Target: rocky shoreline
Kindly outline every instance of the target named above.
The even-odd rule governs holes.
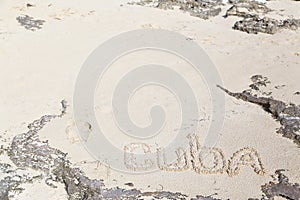
[[[22,185],[33,183],[37,180],[44,180],[49,187],[56,188],[55,183],[63,184],[69,200],[76,200],[123,199],[143,199],[147,197],[151,197],[151,199],[188,199],[188,195],[177,192],[166,191],[144,192],[135,188],[131,189],[115,188],[109,188],[105,187],[103,180],[91,179],[85,175],[85,173],[78,168],[72,167],[72,163],[66,158],[67,154],[57,149],[50,147],[47,141],[40,141],[38,132],[48,123],[52,120],[63,117],[66,112],[67,106],[66,101],[61,101],[62,106],[61,113],[57,115],[44,115],[39,119],[34,121],[28,125],[28,132],[20,134],[14,137],[9,147],[5,147],[1,146],[1,154],[8,156],[14,165],[6,163],[0,163],[0,173],[5,176],[0,181],[0,199],[4,200],[8,200],[16,194],[22,192]],[[264,110],[272,114],[272,116],[280,122],[282,126],[278,132],[284,136],[292,140],[298,145],[300,144],[298,132],[300,123],[300,111],[299,107],[291,104],[289,106],[283,102],[271,98],[261,97],[257,97],[249,92],[249,90],[242,93],[233,93],[223,87],[218,86],[229,95],[236,98],[262,106]],[[274,181],[261,186],[263,194],[262,200],[272,199],[277,196],[283,197],[287,199],[300,199],[300,189],[299,184],[290,183],[288,177],[283,174],[283,170],[276,170]],[[254,82],[250,87],[256,89],[266,84],[267,80],[261,76],[251,77]],[[206,196],[198,195],[190,200],[219,200],[211,196]],[[35,170],[34,174],[27,170]],[[249,198],[248,200],[259,200],[257,199]]]
[[[192,16],[200,18],[206,20],[212,17],[220,15],[221,11],[226,8],[225,5],[230,5],[231,7],[226,11],[225,18],[232,16],[237,16],[243,18],[242,20],[235,22],[232,28],[236,30],[242,31],[251,34],[265,33],[268,34],[274,34],[280,30],[283,29],[297,30],[300,26],[300,19],[296,19],[292,18],[277,20],[264,15],[270,12],[274,11],[268,7],[267,3],[254,0],[229,0],[226,4],[221,0],[207,0],[203,1],[193,0],[142,0],[140,1],[127,3],[133,5],[148,6],[161,9],[173,9],[178,8],[183,11],[188,13]]]

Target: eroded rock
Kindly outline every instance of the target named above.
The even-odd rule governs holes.
[[[67,105],[65,101],[61,101],[62,109],[60,114],[56,115],[44,115],[39,119],[34,121],[28,125],[28,132],[20,134],[14,137],[10,146],[6,151],[11,161],[19,168],[21,168],[26,172],[27,169],[32,169],[42,173],[38,178],[44,179],[46,184],[55,188],[55,183],[63,183],[69,200],[95,200],[106,199],[110,200],[119,199],[142,199],[146,197],[150,197],[153,199],[186,199],[187,195],[179,193],[175,193],[167,191],[147,192],[143,192],[134,188],[129,190],[118,188],[106,188],[102,180],[92,179],[88,178],[80,169],[72,167],[72,163],[66,158],[67,154],[57,149],[50,147],[47,141],[40,141],[38,133],[48,122],[57,118],[63,117],[66,112]],[[0,164],[0,173],[5,174],[5,178],[0,181],[0,200],[8,200],[10,192],[22,191],[21,184],[27,183],[33,180],[33,178],[26,175],[22,176],[15,174],[15,170],[10,170],[11,166],[6,164]]]
[[[37,20],[32,17],[31,17],[27,15],[21,15],[23,16],[19,16],[15,19],[26,29],[29,30],[34,31],[38,29],[41,29],[43,24],[45,23],[45,20]]]
[[[221,11],[221,10],[220,6],[223,5],[222,0],[200,0],[202,1],[196,0],[141,0],[138,2],[132,2],[128,4],[135,5],[148,6],[163,9],[173,9],[177,7],[181,10],[187,12],[192,16],[198,17],[202,19],[208,19],[211,17],[219,15]]]
[[[226,12],[224,17],[233,16],[238,16],[244,18],[241,20],[234,23],[233,29],[245,32],[252,34],[262,33],[273,34],[282,29],[286,29],[295,30],[300,26],[300,19],[286,19],[278,20],[264,16],[273,10],[267,7],[266,3],[254,0],[229,0],[228,4],[232,5]],[[133,5],[148,6],[156,8],[165,9],[170,9],[179,8],[179,9],[189,13],[191,15],[203,19],[208,19],[211,17],[216,16],[220,14],[224,5],[223,1],[219,0],[141,0],[137,2],[131,2],[127,4]]]
[[[197,195],[196,198],[192,198],[191,200],[220,200],[222,199],[218,199],[211,196],[207,196]]]
[[[273,118],[280,122],[281,126],[277,132],[283,136],[291,140],[299,146],[300,146],[300,105],[296,105],[292,103],[285,103],[279,100],[276,100],[271,97],[258,97],[252,94],[246,90],[240,93],[234,93],[218,85],[218,87],[224,91],[229,95],[237,99],[240,99],[244,101],[259,105],[267,112],[271,114]]]
[[[0,179],[0,199],[3,200],[9,200],[12,195],[14,194],[22,192],[24,189],[20,186],[23,184],[28,183],[32,183],[36,180],[40,180],[42,176],[38,175],[33,175],[29,173],[24,170],[15,168],[9,164],[5,163],[0,163],[0,175],[4,175],[2,179]]]
[[[299,184],[290,183],[288,177],[282,173],[285,170],[277,170],[276,169],[275,174],[277,176],[277,180],[271,181],[261,186],[261,189],[263,193],[263,197],[260,199],[256,199],[250,198],[247,200],[270,200],[275,198],[276,197],[280,197],[289,200],[296,200],[300,199],[300,189]]]
[[[22,184],[26,183],[30,183],[37,179],[44,179],[47,184],[52,187],[56,187],[55,183],[63,183],[69,200],[96,200],[105,199],[109,200],[120,199],[125,200],[148,199],[179,199],[183,200],[188,199],[187,195],[177,192],[164,191],[144,192],[135,188],[129,189],[125,189],[117,187],[113,188],[109,188],[105,187],[103,180],[91,179],[86,176],[80,169],[72,167],[72,163],[66,158],[67,154],[49,146],[48,142],[40,141],[38,133],[43,127],[53,119],[62,117],[66,111],[66,102],[63,100],[61,113],[57,115],[46,115],[28,125],[28,132],[20,134],[14,137],[12,142],[9,148],[4,150],[17,168],[15,170],[11,165],[4,163],[0,163],[0,174],[5,174],[4,178],[0,180],[0,199],[9,200],[12,193],[22,192]],[[297,184],[290,184],[287,177],[277,171],[279,183],[271,182],[262,186],[262,191],[270,198],[277,195],[285,195],[291,199],[295,198],[299,198],[299,188]],[[290,116],[295,114],[295,110],[284,107],[285,104],[273,100],[274,104],[270,99],[261,99],[243,94],[231,93],[225,89],[224,90],[228,93],[237,98],[245,99],[263,106],[273,114],[279,117],[282,112]],[[221,200],[210,196],[205,196],[199,195],[191,200]],[[27,173],[27,169],[33,169],[39,174],[34,176]],[[248,164],[249,159],[242,159],[242,164]],[[255,151],[250,151],[249,157],[255,154]],[[267,102],[277,106],[267,106]],[[259,161],[252,160],[259,166]],[[278,107],[282,108],[275,112]],[[231,162],[234,164],[239,162]]]
[[[292,19],[278,20],[266,17],[261,18],[260,16],[256,15],[249,15],[251,16],[246,16],[243,20],[239,21],[238,21],[234,24],[233,29],[238,30],[249,33],[256,34],[260,32],[261,33],[273,34],[282,29],[286,29],[295,30],[299,28],[300,26],[300,19]]]
[[[249,0],[243,0],[245,1],[239,0],[241,1],[229,1],[233,6],[229,8],[226,12],[226,13],[225,17],[232,16],[246,17],[258,14],[265,14],[271,11],[271,9],[266,6],[265,3],[257,2],[259,1]]]

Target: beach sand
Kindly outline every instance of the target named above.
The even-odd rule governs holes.
[[[223,18],[222,14],[207,20],[200,19],[178,10],[164,10],[134,5],[127,5],[127,0],[95,1],[56,1],[9,1],[5,0],[0,2],[0,92],[0,129],[3,145],[8,145],[14,136],[27,131],[27,125],[42,115],[59,113],[61,99],[65,99],[69,105],[65,116],[55,119],[39,132],[40,139],[49,141],[49,145],[62,151],[68,153],[67,157],[73,165],[82,169],[90,179],[103,179],[106,187],[134,188],[124,184],[133,183],[134,187],[142,191],[163,191],[180,192],[188,195],[187,199],[200,195],[211,196],[222,199],[235,199],[262,198],[261,186],[273,180],[272,175],[279,169],[285,169],[291,183],[300,183],[300,149],[298,145],[276,133],[281,124],[259,106],[225,95],[225,114],[224,123],[215,146],[221,150],[227,163],[236,152],[247,147],[256,151],[261,163],[261,173],[257,173],[251,166],[244,166],[234,175],[228,174],[226,170],[221,173],[214,174],[197,173],[193,167],[176,172],[160,170],[150,173],[133,174],[117,171],[105,161],[98,161],[90,154],[79,136],[74,117],[73,96],[77,77],[83,64],[92,51],[105,41],[121,33],[142,28],[163,29],[180,33],[196,42],[208,55],[216,67],[225,87],[236,92],[240,92],[248,88],[251,83],[250,77],[259,74],[267,77],[271,82],[266,91],[272,91],[273,99],[300,104],[300,95],[295,94],[300,88],[299,81],[300,65],[300,30],[282,30],[273,35],[265,34],[249,34],[231,29],[238,17]],[[134,56],[115,64],[95,93],[95,113],[99,122],[111,141],[121,149],[131,141],[122,136],[114,124],[110,99],[112,91],[120,76],[136,62],[130,62]],[[131,115],[138,124],[146,125],[152,122],[148,115],[143,114],[149,110],[148,104],[155,104],[160,102],[167,107],[167,125],[163,128],[166,134],[152,140],[150,146],[156,142],[160,145],[166,144],[176,131],[176,123],[180,121],[179,108],[171,95],[159,88],[147,88],[132,99],[134,103],[130,105]],[[211,106],[206,95],[203,79],[197,80],[198,75],[186,64],[166,56],[161,57],[154,55],[155,59],[170,65],[189,80],[199,95],[203,118],[208,120],[194,132],[200,135],[207,130],[211,114]],[[42,180],[29,184],[23,184],[24,191],[10,199],[68,199],[63,184],[55,183],[58,187],[54,189],[48,186]],[[268,1],[269,8],[276,9],[270,16],[300,18],[300,3],[296,1]],[[26,15],[45,21],[39,30],[32,31],[26,29],[17,22],[16,17]],[[151,53],[147,52],[142,57],[145,62]],[[0,162],[8,162],[6,157],[1,155]],[[161,100],[151,98],[146,95],[155,96]],[[26,3],[34,5],[27,8]]]

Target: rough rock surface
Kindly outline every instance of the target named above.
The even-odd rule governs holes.
[[[252,34],[262,33],[273,34],[282,29],[286,29],[295,30],[300,27],[300,19],[293,19],[293,18],[278,20],[271,18],[265,17],[265,13],[266,14],[272,11],[266,4],[255,0],[229,0],[228,4],[232,6],[226,11],[225,18],[231,16],[236,16],[244,18],[234,23],[233,29],[245,32]],[[220,0],[141,0],[137,2],[132,2],[128,4],[135,5],[148,6],[163,9],[173,9],[177,7],[193,16],[198,17],[202,19],[208,19],[211,17],[219,15],[224,7],[225,4]]]
[[[213,196],[205,196],[197,195],[196,198],[192,198],[191,200],[220,200],[222,199],[218,199],[211,197]]]
[[[4,176],[0,181],[0,199],[3,200],[9,200],[11,196],[15,193],[22,192],[23,190],[24,189],[20,186],[23,184],[28,183],[32,183],[33,181],[41,179],[41,176],[38,175],[34,176],[21,169],[17,169],[13,168],[10,164],[4,163],[0,163],[0,175],[4,174]]]
[[[204,19],[208,19],[213,16],[218,16],[221,11],[221,10],[220,6],[223,5],[222,0],[204,0],[200,1],[196,0],[142,0],[138,2],[132,2],[128,4],[135,5],[149,6],[162,9],[175,9],[173,8],[178,7],[182,10],[186,12],[190,13],[190,15]]]
[[[257,14],[265,14],[271,11],[271,9],[269,8],[263,3],[256,1],[253,0],[253,1],[246,0],[242,1],[243,0],[235,1],[231,1],[233,0],[229,1],[230,4],[234,4],[226,11],[226,13],[225,17],[232,16],[246,17],[249,16]]]
[[[262,192],[264,193],[263,197],[259,200],[264,200],[273,199],[276,197],[281,197],[290,200],[296,200],[300,199],[300,189],[299,184],[297,184],[289,183],[289,181],[288,177],[283,174],[283,170],[276,170],[275,174],[277,175],[277,180],[273,181],[261,186]],[[260,199],[256,199],[250,198],[247,200],[258,200]]]
[[[229,95],[238,99],[259,105],[267,112],[271,114],[276,120],[280,122],[281,126],[277,132],[283,135],[283,137],[289,138],[299,146],[300,146],[300,105],[290,104],[285,103],[279,100],[276,100],[270,97],[258,97],[252,94],[248,91],[244,91],[240,93],[234,93],[220,86],[217,86],[224,91]]]
[[[28,125],[28,132],[20,134],[14,137],[10,146],[8,149],[1,149],[8,154],[10,159],[16,166],[19,172],[21,168],[24,175],[19,175],[9,164],[1,163],[0,166],[0,175],[5,174],[4,179],[0,180],[0,200],[8,200],[11,193],[20,192],[22,191],[21,185],[25,183],[31,183],[35,178],[43,179],[51,187],[56,187],[54,183],[61,183],[65,185],[65,190],[68,195],[70,200],[80,200],[119,199],[126,199],[130,200],[141,199],[148,197],[155,199],[186,199],[187,195],[165,191],[153,192],[145,192],[135,189],[128,190],[120,188],[106,188],[104,185],[102,180],[90,179],[80,169],[72,167],[72,163],[66,158],[67,154],[57,149],[50,147],[47,141],[41,141],[39,138],[38,132],[48,123],[53,119],[63,117],[66,111],[67,105],[65,101],[62,101],[62,112],[58,115],[45,115],[38,119]],[[39,175],[35,177],[31,177],[25,174],[28,169],[38,171]]]
[[[261,18],[260,16],[256,15],[250,16],[252,15],[245,17],[243,20],[239,21],[234,24],[233,29],[255,34],[259,33],[259,32],[263,33],[272,34],[276,33],[278,30],[283,29],[297,30],[300,26],[300,19],[292,19],[278,20],[266,17]]]
[[[22,15],[24,16],[19,16],[15,19],[26,29],[29,30],[34,31],[38,29],[41,29],[43,24],[45,23],[45,20],[35,20],[34,18],[27,15]]]
[[[180,193],[166,191],[144,192],[135,188],[131,189],[115,188],[106,188],[102,180],[90,179],[79,169],[73,167],[71,162],[66,157],[67,154],[57,149],[50,147],[47,141],[40,141],[38,132],[48,123],[53,119],[63,117],[66,111],[67,105],[65,101],[62,101],[62,110],[60,114],[56,115],[45,115],[38,119],[28,125],[28,131],[14,137],[11,144],[8,148],[1,147],[0,155],[6,153],[15,166],[5,163],[0,163],[0,199],[8,200],[15,194],[22,191],[22,184],[29,183],[42,179],[51,187],[56,187],[54,183],[59,183],[64,184],[66,193],[68,194],[68,199],[73,200],[125,199],[131,200],[148,198],[155,199],[188,199],[187,195]],[[264,97],[257,97],[246,91],[239,93],[233,93],[219,86],[223,90],[231,96],[246,101],[257,104],[261,106],[274,117],[279,120],[282,126],[279,132],[284,136],[291,139],[300,146],[299,134],[300,108],[292,104],[288,105],[283,102]],[[262,191],[264,194],[262,200],[271,199],[276,196],[286,197],[288,199],[300,199],[300,193],[299,185],[289,183],[288,178],[279,170],[277,170],[278,181],[268,183],[262,186]],[[253,83],[253,88],[256,89],[268,83],[267,77],[258,76],[252,77]],[[212,196],[206,196],[198,195],[190,200],[221,200]],[[37,173],[33,175],[26,170],[33,170]]]

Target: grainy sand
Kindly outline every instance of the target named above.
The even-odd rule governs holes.
[[[300,95],[293,94],[300,90],[299,80],[300,68],[300,30],[283,30],[273,35],[262,34],[254,35],[232,30],[231,28],[237,17],[224,18],[220,15],[207,20],[198,19],[178,10],[163,10],[145,7],[127,5],[125,0],[98,1],[94,0],[86,1],[69,0],[65,1],[11,1],[5,0],[0,2],[0,92],[0,130],[5,146],[15,135],[25,132],[27,124],[45,114],[57,113],[60,108],[59,102],[64,98],[69,105],[66,115],[60,119],[56,119],[40,131],[40,139],[49,140],[50,145],[67,153],[71,162],[82,169],[90,178],[103,179],[106,186],[129,188],[125,183],[133,183],[135,188],[145,191],[163,191],[181,192],[192,197],[199,195],[214,195],[221,199],[235,199],[260,198],[262,194],[260,186],[271,180],[276,169],[288,169],[285,173],[293,183],[300,182],[300,148],[290,140],[282,137],[275,132],[281,126],[271,116],[258,106],[226,96],[226,106],[224,124],[216,147],[220,149],[228,161],[236,152],[246,147],[253,148],[261,160],[261,173],[256,173],[252,167],[245,166],[232,177],[227,172],[215,174],[196,173],[192,167],[178,172],[173,172],[160,170],[154,173],[138,175],[121,173],[102,163],[96,161],[86,150],[80,141],[75,124],[73,113],[73,94],[77,76],[82,65],[90,53],[103,42],[120,33],[141,28],[165,29],[181,33],[197,42],[206,52],[214,63],[222,79],[224,85],[232,91],[240,92],[248,88],[251,76],[257,74],[268,77],[271,83],[265,91],[271,91],[274,98],[287,102],[300,103]],[[95,92],[96,106],[95,111],[98,119],[103,122],[103,129],[113,132],[108,137],[121,148],[126,143],[126,139],[120,139],[111,114],[111,105],[106,95],[111,95],[111,90],[122,72],[121,67],[130,68],[132,58],[128,57],[116,64],[111,77],[103,78],[106,87]],[[133,119],[142,125],[149,124],[149,119],[142,114],[148,112],[147,103],[154,103],[144,95],[154,95],[158,93],[164,105],[169,106],[169,121],[175,122],[165,126],[166,137],[156,139],[163,143],[165,138],[171,137],[179,118],[175,115],[179,107],[173,106],[176,102],[169,94],[157,88],[149,88],[149,90],[141,91],[140,96],[132,99],[136,104],[131,105]],[[42,182],[23,185],[24,191],[11,199],[68,199],[62,184],[57,184],[58,188],[52,189]],[[300,18],[300,2],[286,1],[272,1],[268,3],[271,8],[284,11],[273,12],[269,15]],[[33,31],[27,30],[18,23],[16,17],[21,15],[27,15],[45,21],[39,30]],[[173,60],[171,64],[175,69],[189,79],[200,92],[204,87],[184,64]],[[208,109],[204,111],[209,116],[209,106],[205,94],[198,99],[203,99],[201,106]],[[196,132],[200,135],[207,130],[207,122]],[[156,59],[167,63],[169,57],[156,57]],[[35,7],[26,7],[26,3],[31,3]],[[0,162],[8,162],[4,158],[0,157]],[[279,85],[286,85],[277,89],[273,88]],[[142,55],[148,59],[148,53]]]

